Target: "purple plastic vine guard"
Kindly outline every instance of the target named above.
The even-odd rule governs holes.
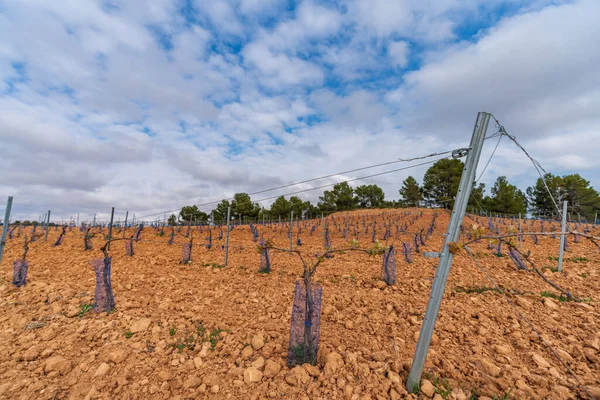
[[[28,262],[23,260],[18,260],[14,262],[13,278],[12,282],[14,286],[20,287],[26,285],[27,274],[28,270]]]
[[[382,275],[382,280],[388,285],[392,285],[396,284],[396,267],[395,250],[393,246],[390,246],[385,252],[383,256]]]
[[[111,269],[112,257],[110,257],[105,259],[103,258],[91,260],[90,263],[94,270],[96,275],[96,285],[93,309],[96,312],[109,312],[113,310],[115,306],[115,303],[112,289],[111,276]]]
[[[306,287],[297,280],[295,289],[291,320],[290,335],[287,363],[290,367],[307,363],[314,363],[317,357],[320,335],[320,323],[322,304],[322,286],[318,284],[313,283],[311,288],[313,303],[313,311],[311,321],[306,321]],[[305,329],[308,329],[311,343],[310,345],[305,343]]]

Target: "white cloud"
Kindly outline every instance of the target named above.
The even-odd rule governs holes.
[[[488,13],[501,2],[445,0],[428,4],[415,0],[393,2],[352,0],[338,7],[315,1],[300,2],[296,10],[287,10],[287,3],[276,0],[233,0],[229,2],[194,2],[197,25],[178,12],[182,5],[176,1],[112,1],[114,7],[102,7],[95,1],[82,1],[74,5],[29,0],[7,4],[0,17],[0,111],[0,144],[6,153],[0,161],[4,179],[0,181],[0,198],[15,194],[15,214],[30,217],[50,207],[58,218],[81,212],[82,219],[98,211],[103,219],[114,205],[122,217],[125,210],[147,215],[194,202],[200,204],[231,195],[371,164],[466,146],[477,110],[491,110],[543,165],[556,174],[580,172],[599,188],[600,90],[599,54],[594,47],[600,38],[596,25],[600,15],[598,2],[587,0],[549,7],[541,0],[496,23]],[[501,173],[524,188],[537,177],[527,158],[504,138],[481,181],[489,185]],[[389,198],[397,198],[401,181],[410,174],[420,179],[427,166],[363,181],[381,185]],[[467,21],[480,23],[484,29],[460,42],[455,29]],[[490,156],[496,141],[486,143],[482,163]],[[408,74],[401,71],[414,61],[422,66]],[[301,195],[315,202],[321,190]],[[25,79],[12,66],[23,62]],[[386,170],[392,167],[365,171],[365,175]],[[513,0],[507,8],[520,6],[520,0]],[[158,40],[173,47],[165,52]]]
[[[409,48],[409,44],[405,41],[395,41],[389,44],[389,54],[393,61],[395,65],[402,68],[406,66],[408,62]]]

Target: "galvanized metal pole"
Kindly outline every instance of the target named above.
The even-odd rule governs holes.
[[[94,212],[93,218],[93,222],[92,226],[95,227],[96,223],[96,215]]]
[[[109,227],[108,238],[109,242],[112,238],[112,230],[113,226],[114,214],[115,208],[113,207],[112,206],[111,215]],[[110,251],[110,243],[108,243],[108,248]]]
[[[290,216],[290,224],[289,231],[290,247],[290,251],[294,250],[293,249],[293,211],[292,209]]]
[[[2,233],[0,239],[0,265],[1,265],[3,253],[5,245],[6,240],[6,236],[9,229],[11,209],[12,207],[13,197],[9,195],[7,202],[5,213],[5,217],[4,217]]]
[[[51,211],[49,210],[47,214],[46,224],[45,233],[45,241],[47,241],[48,237],[49,225],[50,221],[50,217]]]
[[[596,226],[597,222],[597,219],[598,213],[595,213],[594,223]]]
[[[407,391],[412,392],[415,386],[419,386],[427,355],[450,269],[453,257],[449,249],[449,244],[457,241],[459,236],[461,223],[464,217],[472,187],[490,117],[489,113],[479,112],[477,118],[455,201],[448,229],[440,256],[438,267],[434,279],[430,296],[412,364],[406,385]]]
[[[523,239],[522,232],[521,217],[521,213],[519,213],[519,218],[518,223],[519,227],[519,231],[521,235],[519,237],[520,249],[524,248],[523,247]]]
[[[123,233],[123,237],[125,237],[127,227],[128,213],[130,212],[126,211],[126,215],[124,225]]]
[[[567,211],[568,203],[566,200],[563,202],[562,221],[561,229],[560,246],[558,264],[558,271],[561,272],[562,270],[563,260],[565,241],[565,236],[564,232],[566,232],[567,216]]]
[[[79,212],[77,215],[77,225],[76,225],[78,228],[79,224]]]
[[[227,214],[227,219],[226,236],[225,253],[225,257],[224,266],[227,267],[228,263],[228,252],[229,242],[230,222],[230,217],[231,207],[228,207]]]

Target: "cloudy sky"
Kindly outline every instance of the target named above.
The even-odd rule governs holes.
[[[0,202],[14,195],[13,219],[34,218],[50,208],[55,219],[98,213],[104,219],[113,205],[121,220],[127,210],[139,216],[217,200],[239,192],[249,192],[369,165],[467,146],[478,110],[492,112],[548,171],[559,174],[578,172],[600,188],[600,27],[600,2],[596,0],[567,1],[473,0],[348,0],[344,1],[294,0],[125,0],[98,1],[0,0]],[[489,186],[500,174],[524,189],[535,181],[536,172],[521,152],[504,138],[482,179]],[[353,183],[376,183],[383,187],[389,199],[396,199],[402,180],[412,173],[420,181],[426,166]],[[343,175],[314,183],[321,185],[401,167],[397,164]],[[311,187],[306,184],[254,196],[259,199]],[[497,141],[488,140],[481,162],[486,162]],[[306,199],[317,200],[320,190],[304,194]]]

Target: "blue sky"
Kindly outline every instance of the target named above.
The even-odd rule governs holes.
[[[248,192],[377,163],[461,147],[468,143],[477,111],[491,111],[549,171],[558,174],[578,172],[600,188],[598,152],[600,148],[600,82],[597,22],[600,18],[599,1],[442,0],[431,2],[408,0],[287,1],[283,0],[229,0],[91,1],[66,2],[27,0],[0,3],[0,138],[3,150],[0,196],[15,195],[15,216],[30,219],[50,208],[57,218],[98,213],[104,218],[113,205],[121,214],[128,210],[141,215],[212,201],[243,191]],[[504,139],[482,179],[489,187],[498,175],[505,175],[523,189],[534,182],[537,174],[526,158]],[[397,199],[402,180],[412,173],[420,181],[426,166],[361,182],[380,184],[390,199]],[[359,173],[330,178],[319,185],[357,177]],[[488,142],[481,160],[487,160],[495,144]],[[307,193],[305,198],[315,202],[320,191]]]

